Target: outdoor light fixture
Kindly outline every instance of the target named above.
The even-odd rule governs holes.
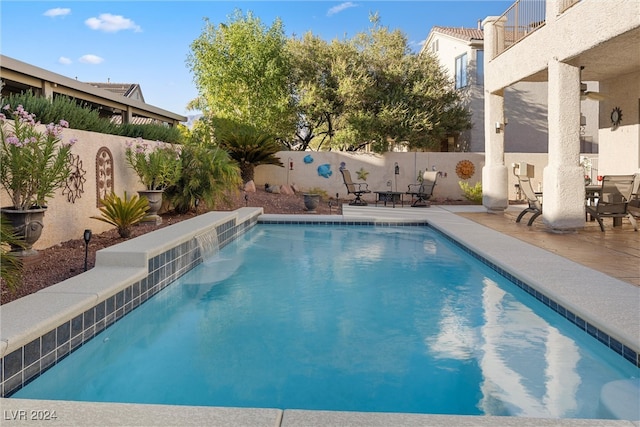
[[[85,246],[85,254],[84,267],[84,271],[87,271],[88,267],[88,246],[92,236],[92,231],[89,229],[85,229],[83,237],[84,238]]]
[[[249,198],[248,194],[245,193],[244,197],[245,203],[245,207],[247,207],[248,206],[248,202]]]
[[[502,129],[503,128],[501,123],[499,122],[497,122],[495,123],[496,133],[500,133]]]
[[[293,165],[293,161],[292,158],[289,157],[288,160],[289,166],[289,170],[293,170],[294,169]]]
[[[196,198],[194,202],[196,215],[198,214],[199,198]]]
[[[395,175],[399,175],[400,171],[400,170],[399,166],[397,162],[395,162],[395,164],[394,171]]]

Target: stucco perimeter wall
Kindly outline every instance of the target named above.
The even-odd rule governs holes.
[[[44,227],[41,237],[34,245],[34,249],[43,249],[68,240],[82,238],[85,229],[91,229],[95,234],[114,228],[108,224],[89,217],[94,216],[99,216],[98,204],[97,182],[98,168],[96,156],[101,148],[107,148],[111,154],[113,162],[110,167],[101,167],[100,170],[108,175],[113,169],[113,189],[121,198],[125,190],[130,194],[136,194],[136,191],[144,189],[136,174],[127,164],[125,158],[126,142],[134,140],[131,138],[70,129],[65,129],[62,134],[63,142],[75,137],[77,141],[72,148],[72,154],[79,157],[79,162],[74,163],[80,166],[79,177],[75,180],[82,191],[72,191],[72,195],[77,196],[74,201],[60,189],[56,192],[55,196],[49,200],[48,207],[44,220]],[[10,198],[0,186],[0,206],[6,207],[11,205]],[[104,176],[99,177],[102,181]]]
[[[407,191],[409,184],[415,184],[420,171],[435,170],[442,172],[434,191],[434,197],[440,199],[465,200],[459,185],[460,179],[456,174],[456,164],[462,160],[469,160],[475,165],[475,173],[468,181],[471,186],[481,180],[484,163],[484,153],[453,153],[431,152],[389,153],[382,154],[334,152],[291,152],[285,151],[277,154],[286,167],[279,167],[271,165],[263,165],[256,168],[254,177],[256,185],[263,186],[267,183],[272,185],[295,184],[300,191],[307,191],[314,188],[319,188],[327,192],[330,197],[335,197],[338,193],[340,199],[354,197],[347,194],[339,169],[343,162],[346,169],[350,170],[352,179],[359,182],[357,173],[361,168],[368,173],[366,182],[370,191]],[[505,163],[509,168],[512,163],[526,162],[535,165],[534,187],[541,183],[543,169],[547,164],[547,153],[505,153]],[[516,200],[515,183],[515,176],[509,175],[509,199]],[[330,177],[319,176],[318,166],[329,165],[331,172]],[[375,200],[375,193],[364,197],[369,201]],[[304,163],[305,156],[309,156],[314,162]],[[396,161],[400,169],[396,176],[394,170]],[[288,167],[293,161],[293,171]]]
[[[640,73],[633,73],[601,82],[600,89],[608,95],[600,104],[600,126],[599,135],[600,153],[599,174],[629,174],[640,172]],[[622,111],[622,120],[618,128],[612,127],[611,116],[611,111],[617,107]]]

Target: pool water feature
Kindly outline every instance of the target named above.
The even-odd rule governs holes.
[[[611,382],[638,378],[638,370],[507,280],[426,227],[311,227],[272,225],[255,227],[247,232],[14,395],[29,398],[222,406],[267,407],[368,411],[598,418],[600,391]]]
[[[218,252],[220,244],[219,245],[218,234],[216,227],[211,229],[203,232],[195,236],[202,258],[205,259],[210,258]]]

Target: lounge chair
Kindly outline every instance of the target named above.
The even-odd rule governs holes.
[[[523,210],[517,217],[516,222],[519,223],[526,214],[531,213],[533,214],[526,225],[531,226],[535,220],[542,214],[542,192],[534,192],[531,184],[530,177],[516,174],[519,182],[519,186],[520,190],[525,197],[528,203],[528,207]]]
[[[354,183],[351,178],[349,170],[345,169],[341,169],[340,171],[343,177],[344,183],[347,189],[347,195],[352,194],[356,197],[349,205],[353,205],[366,206],[367,202],[361,199],[361,195],[372,192],[368,188],[368,184],[363,182],[364,183]]]
[[[633,189],[627,208],[630,216],[635,220],[635,218],[640,218],[640,173],[636,173],[634,176],[634,180]]]
[[[628,217],[634,228],[637,232],[637,223],[628,206],[630,201],[634,186],[634,175],[604,175],[602,181],[602,186],[599,192],[597,203],[594,205],[587,205],[586,209],[589,214],[598,221],[601,231],[605,231],[603,222],[603,218],[613,218],[615,226],[624,218]]]
[[[427,171],[423,173],[423,181],[419,184],[408,184],[408,190],[405,194],[411,195],[412,199],[411,207],[428,207],[430,204],[429,200],[432,196],[439,172],[435,171]]]

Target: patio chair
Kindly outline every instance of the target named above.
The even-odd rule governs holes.
[[[428,207],[430,204],[429,200],[432,196],[439,172],[435,171],[427,171],[423,173],[423,181],[419,184],[408,184],[408,190],[405,194],[411,195],[412,199],[411,207]]]
[[[519,182],[519,187],[526,200],[528,203],[528,207],[523,210],[517,217],[516,222],[519,223],[526,214],[530,213],[534,214],[529,219],[527,225],[531,226],[535,220],[542,214],[542,192],[534,192],[533,188],[531,184],[530,177],[523,175],[516,175]]]
[[[634,214],[629,211],[629,204],[634,185],[634,175],[604,175],[602,181],[602,186],[599,192],[599,197],[596,204],[586,206],[587,212],[598,221],[601,231],[605,231],[603,222],[603,218],[613,218],[615,226],[624,218],[628,217],[633,226],[635,231],[638,229]],[[634,208],[632,205],[632,212]]]
[[[640,172],[638,172],[633,175],[633,179],[632,190],[629,201],[627,205],[627,209],[628,215],[630,221],[634,227],[634,231],[638,231],[636,218],[640,218]]]
[[[356,197],[349,205],[353,205],[366,206],[367,202],[361,199],[361,195],[372,192],[368,188],[368,184],[363,182],[364,183],[354,183],[351,178],[349,170],[345,169],[340,169],[343,179],[345,185],[347,189],[347,195],[352,194]]]

